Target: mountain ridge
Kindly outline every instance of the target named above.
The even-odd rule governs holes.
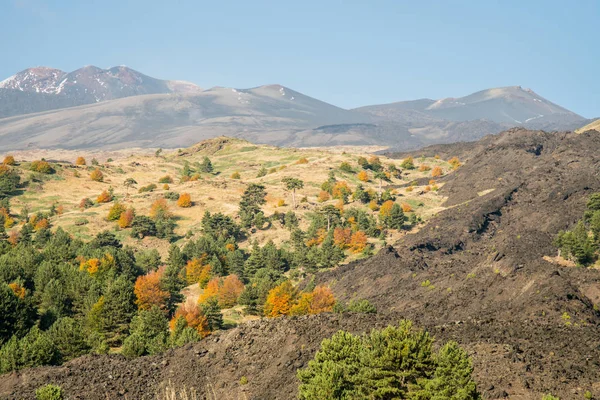
[[[0,82],[0,146],[7,149],[57,147],[68,148],[185,147],[204,139],[224,135],[244,138],[254,142],[283,146],[379,145],[399,150],[409,150],[433,144],[475,140],[516,126],[554,131],[577,129],[590,121],[543,98],[533,91],[519,86],[485,89],[460,98],[422,99],[348,109],[338,107],[279,84],[270,84],[243,89],[218,86],[203,90],[192,82],[156,79],[124,66],[103,69],[93,66],[86,66],[70,73],[47,67],[29,68]]]

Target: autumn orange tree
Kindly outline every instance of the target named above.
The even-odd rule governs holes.
[[[34,226],[34,230],[37,231],[41,230],[42,229],[46,229],[49,227],[49,223],[48,219],[44,218],[40,218],[42,219],[37,220]]]
[[[357,231],[353,233],[353,234],[350,241],[350,250],[354,253],[358,253],[362,252],[365,248],[367,243],[367,236],[364,232],[360,231]]]
[[[189,193],[181,193],[177,202],[178,207],[187,208],[192,206],[192,202],[191,197]]]
[[[156,220],[159,219],[168,219],[172,217],[172,215],[169,209],[167,202],[164,198],[160,198],[153,202],[150,209],[150,217]]]
[[[206,264],[207,255],[203,254],[200,258],[193,258],[187,262],[185,269],[185,278],[188,284],[192,284],[199,283],[200,287],[204,287],[210,278],[210,266]]]
[[[431,167],[425,164],[421,164],[419,167],[419,171],[421,172],[425,172],[431,170]]]
[[[289,315],[298,295],[296,290],[290,281],[286,281],[269,291],[264,307],[264,312],[265,316],[270,317],[286,316]]]
[[[210,298],[217,297],[219,293],[220,285],[220,277],[215,277],[210,280],[207,284],[203,292],[198,299],[198,304],[202,304],[207,302]]]
[[[347,228],[337,227],[334,230],[334,241],[335,245],[336,245],[342,249],[344,249],[348,247],[349,246],[352,234],[351,228]]]
[[[324,312],[332,312],[336,301],[333,293],[329,287],[322,285],[318,285],[312,292],[312,297],[309,308],[309,314],[316,314]]]
[[[441,167],[437,166],[433,168],[431,174],[432,177],[439,177],[443,175],[443,172]]]
[[[3,163],[3,164],[8,166],[12,166],[16,164],[14,157],[15,156],[9,155],[8,155],[4,158]]]
[[[219,289],[218,294],[219,306],[222,308],[230,308],[237,304],[238,299],[240,295],[244,289],[244,285],[238,277],[239,276],[232,274],[234,275],[229,275],[223,279],[222,285]]]
[[[90,179],[97,182],[103,182],[104,178],[104,175],[100,169],[97,168],[93,170],[90,175]]]
[[[383,203],[380,208],[379,213],[380,218],[382,219],[390,215],[392,208],[394,204],[394,201],[390,200],[388,200]]]
[[[13,247],[17,245],[19,241],[19,232],[15,230],[14,230],[9,233],[9,236],[7,240]]]
[[[369,181],[369,177],[368,173],[364,170],[363,170],[359,172],[357,176],[359,180],[363,182],[367,182]]]
[[[111,201],[112,201],[112,197],[110,193],[106,190],[105,190],[96,198],[97,203],[107,203]]]
[[[329,200],[330,198],[329,192],[321,190],[319,194],[317,200],[320,202],[324,202]]]
[[[340,181],[336,182],[332,190],[332,197],[336,199],[340,199],[346,202],[348,197],[352,194],[352,193],[349,186],[348,186],[347,182],[343,181]]]
[[[26,295],[26,290],[21,284],[17,282],[13,282],[8,285],[15,295],[16,296],[21,299],[24,299]]]
[[[89,208],[93,206],[93,201],[88,198],[84,198],[80,201],[79,206],[79,207],[82,211],[85,209]]]
[[[80,166],[84,166],[86,165],[86,161],[84,157],[80,156],[76,158],[75,165]]]
[[[447,162],[453,167],[451,168],[456,169],[461,166],[461,163],[458,157],[453,157]]]
[[[207,318],[202,313],[198,305],[191,302],[186,302],[178,307],[169,325],[171,330],[174,331],[179,319],[183,318],[186,322],[187,326],[195,329],[201,337],[207,336],[210,332]]]
[[[140,276],[137,279],[134,286],[134,292],[137,298],[136,303],[138,305],[138,309],[143,310],[148,310],[152,308],[152,306],[157,306],[161,309],[165,309],[167,300],[170,296],[169,292],[162,290],[160,282],[163,275],[165,267],[161,267],[156,271],[152,271],[146,275]]]
[[[301,293],[296,303],[292,307],[290,311],[290,315],[296,315],[316,314],[324,312],[332,312],[336,301],[332,291],[327,286],[319,285],[313,291]]]
[[[200,271],[198,279],[198,283],[201,288],[205,288],[208,283],[212,277],[212,266],[208,264],[204,265],[203,265]]]
[[[411,205],[406,203],[402,203],[401,205],[402,211],[406,213],[407,212],[411,212],[413,210]]]
[[[119,227],[123,229],[131,227],[133,220],[135,216],[135,210],[132,208],[128,208],[128,209],[121,213],[117,223]]]

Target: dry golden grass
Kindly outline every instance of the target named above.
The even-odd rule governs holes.
[[[132,150],[109,154],[115,161],[103,163],[105,159],[97,156],[104,178],[103,182],[92,181],[89,176],[92,167],[72,167],[67,164],[57,165],[57,172],[41,185],[32,185],[24,193],[13,198],[10,203],[17,214],[26,204],[32,212],[49,209],[54,202],[64,207],[63,215],[51,218],[53,227],[62,227],[72,234],[85,240],[106,229],[116,230],[116,223],[105,220],[112,203],[98,204],[81,212],[78,206],[82,198],[87,197],[93,200],[104,190],[113,187],[115,198],[128,208],[133,207],[138,215],[148,215],[152,202],[162,198],[166,192],[160,184],[153,192],[137,193],[140,187],[155,183],[162,177],[168,175],[173,177],[173,183],[169,185],[169,192],[190,193],[194,206],[187,208],[177,207],[176,201],[167,200],[171,212],[177,217],[176,235],[184,236],[187,232],[200,233],[202,216],[206,210],[236,216],[241,195],[249,182],[260,183],[266,186],[269,201],[263,208],[266,214],[283,213],[293,209],[291,195],[280,181],[287,176],[304,180],[304,188],[296,192],[298,207],[295,211],[300,218],[302,229],[308,226],[307,218],[302,217],[326,204],[335,204],[337,200],[318,201],[321,184],[326,181],[331,170],[335,171],[337,179],[347,181],[351,189],[362,183],[366,189],[379,190],[377,182],[360,182],[356,173],[343,173],[338,167],[345,160],[358,172],[357,160],[359,156],[370,156],[365,153],[352,154],[320,149],[295,149],[256,145],[240,140],[219,138],[219,147],[213,146],[211,141],[204,142],[180,153],[176,151],[164,151],[159,158],[150,150]],[[426,194],[418,186],[411,192],[399,188],[397,202],[410,204],[415,212],[424,219],[441,209],[444,198],[432,190]],[[128,229],[114,232],[127,244],[139,248],[157,248],[164,256],[169,245],[166,241],[150,238],[139,240],[130,238]],[[188,161],[193,171],[196,164],[201,162],[204,156],[209,156],[215,169],[213,174],[200,173],[200,179],[184,181],[180,179],[184,163]],[[289,239],[290,232],[275,221],[271,229],[257,231],[252,237],[262,244],[271,239],[277,244]],[[412,170],[403,172],[402,179],[393,178],[385,185],[404,185],[411,181],[428,176],[430,172]],[[54,158],[51,151],[43,151],[47,159],[75,160],[79,155],[92,160],[93,153],[58,151]],[[448,162],[428,157],[418,161],[450,170]],[[380,157],[383,166],[393,164],[400,168],[401,161]],[[260,178],[255,177],[262,166],[272,172]],[[124,184],[129,177],[138,183],[128,189]],[[356,202],[344,206],[368,209],[366,205]],[[80,226],[75,225],[75,220],[85,218],[90,222]],[[307,164],[297,164],[300,159],[308,160]],[[32,159],[39,158],[39,154],[31,152]],[[24,154],[17,154],[17,160],[23,160]],[[238,171],[240,179],[231,178]],[[24,170],[23,179],[28,175]],[[79,170],[79,177],[74,173]]]

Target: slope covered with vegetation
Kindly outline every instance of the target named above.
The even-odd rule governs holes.
[[[232,274],[227,258],[217,273],[183,290],[197,312],[189,313],[182,306],[172,327],[161,308],[140,311],[138,304],[120,344],[108,348],[129,355],[87,355],[58,366],[25,369],[0,377],[0,395],[9,398],[33,398],[35,391],[50,382],[61,387],[66,396],[153,398],[328,398],[355,397],[381,390],[394,395],[432,398],[434,392],[457,398],[517,399],[596,398],[600,385],[597,374],[600,351],[598,305],[600,301],[595,213],[600,185],[597,175],[599,136],[593,133],[549,133],[516,129],[473,143],[429,153],[405,155],[395,161],[380,157],[380,163],[402,169],[402,179],[395,178],[387,166],[391,182],[382,181],[382,192],[368,156],[328,153],[332,168],[318,173],[318,160],[298,149],[298,158],[287,163],[288,173],[268,184],[269,173],[257,179],[261,166],[250,172],[235,166],[227,172],[246,174],[248,182],[239,189],[234,210],[215,220],[212,212],[201,230],[186,239],[183,219],[175,219],[174,243],[183,257],[184,272],[191,260],[201,274],[223,247],[236,243],[232,251],[242,253],[245,265]],[[364,188],[382,196],[387,188],[402,211],[402,203],[417,199],[423,202],[410,222],[411,211],[380,213],[386,202],[376,201],[377,212],[350,194],[342,212],[332,188],[344,180],[354,195],[363,170],[369,176]],[[280,189],[288,208],[298,217],[298,232],[272,220],[276,209],[271,201],[254,208],[263,191],[250,183],[263,185],[267,194]],[[218,173],[220,152],[226,145],[210,142],[172,155],[174,162],[196,156],[202,166],[205,155]],[[132,228],[114,231],[133,249],[134,259],[144,246],[165,242],[161,262],[169,269],[169,244],[166,239],[131,237]],[[341,240],[363,230],[374,255],[362,258]],[[373,237],[354,218],[352,208],[365,211],[386,234]],[[219,324],[221,314],[226,329],[235,322],[247,321],[229,329],[197,330],[198,315]],[[136,302],[135,282],[141,277],[151,287],[165,278],[159,270],[138,274],[132,283]],[[191,343],[168,350],[178,329],[187,329]],[[179,208],[173,199],[166,202],[175,215],[199,207],[191,190],[192,207]],[[218,311],[241,287],[231,275],[236,276],[244,287],[235,306]],[[344,257],[337,266],[323,265],[319,253]],[[206,241],[217,232],[237,235],[233,242]],[[91,281],[97,279],[77,260],[69,265]],[[10,200],[12,218],[18,221],[18,190]],[[442,167],[442,176],[426,191],[435,166]],[[303,236],[299,253],[290,241],[300,230]],[[428,365],[416,374],[409,361],[417,359]],[[154,199],[147,199],[144,215],[156,224],[156,217],[148,213]],[[87,251],[99,242],[95,238],[75,249]],[[10,245],[10,228],[4,249],[10,253],[22,247]],[[24,292],[14,285],[8,298],[13,300]],[[463,161],[441,162],[434,155],[449,160],[457,153]],[[410,319],[417,328],[405,329],[400,321]],[[312,171],[320,175],[309,192]],[[147,321],[155,321],[162,329],[150,330]],[[19,339],[18,345],[28,349],[31,340]],[[41,304],[33,293],[25,291],[35,305]],[[425,331],[436,339],[430,349]],[[210,332],[208,338],[198,341],[192,337]],[[343,176],[346,160],[353,171]],[[336,182],[329,182],[329,171],[334,170]],[[41,336],[49,335],[46,327],[38,328]],[[404,221],[400,230],[393,227],[400,218]],[[320,223],[310,216],[320,210]],[[319,203],[321,192],[331,199]],[[104,169],[106,179],[112,179],[110,169]],[[421,163],[433,168],[419,172]],[[409,350],[397,353],[397,345]],[[268,317],[258,319],[247,312]],[[452,392],[458,386],[467,392]],[[162,194],[157,187],[150,195]],[[306,167],[309,175],[298,175]],[[190,186],[201,180],[181,183]]]
[[[436,179],[458,168],[459,160],[443,161],[439,158],[394,160],[370,156],[257,146],[238,140],[219,138],[167,155],[159,149],[154,154],[99,161],[80,154],[70,162],[39,160],[18,160],[7,154],[0,169],[0,277],[1,303],[4,318],[0,332],[0,372],[5,372],[46,364],[58,364],[87,353],[119,352],[129,357],[160,353],[168,348],[194,342],[214,332],[259,316],[294,316],[344,310],[371,311],[366,302],[338,303],[328,286],[311,283],[315,272],[376,253],[381,247],[412,230],[437,211],[442,201]]]

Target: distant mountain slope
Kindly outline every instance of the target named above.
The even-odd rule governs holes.
[[[45,67],[30,68],[20,72],[0,82],[0,117],[11,116],[95,103],[102,101],[147,94],[188,93],[196,93],[202,90],[195,85],[190,83],[178,81],[168,81],[156,79],[124,66],[103,69],[93,66],[87,66],[69,73],[56,69]]]
[[[483,90],[461,98],[446,98],[435,101],[428,99],[362,107],[354,110],[361,112],[397,120],[416,113],[443,120],[460,121],[486,120],[500,124],[517,125],[532,127],[542,126],[551,123],[565,125],[580,123],[586,119],[545,99],[529,89],[524,89],[519,86],[513,86]]]
[[[279,85],[269,85],[250,89],[215,88],[196,94],[165,94],[136,96],[66,109],[0,119],[0,148],[52,147],[73,148],[97,147],[104,148],[146,147],[150,146],[173,147],[187,146],[200,140],[221,135],[226,135],[254,139],[258,142],[282,144],[293,141],[296,132],[323,125],[366,122],[372,119],[368,116],[348,111],[320,101]]]
[[[475,140],[488,134],[494,134],[515,126],[552,131],[577,129],[590,121],[541,97],[532,91],[518,86],[488,89],[461,98],[423,99],[362,107],[348,111],[279,85],[268,85],[247,89],[216,87],[204,91],[190,82],[159,80],[123,66],[108,69],[86,66],[70,73],[47,67],[30,68],[0,82],[0,147],[8,149],[51,147],[75,148],[90,147],[110,149],[132,147],[180,147],[220,135],[239,137],[259,143],[288,146],[384,145],[396,150],[409,150],[433,144]]]

